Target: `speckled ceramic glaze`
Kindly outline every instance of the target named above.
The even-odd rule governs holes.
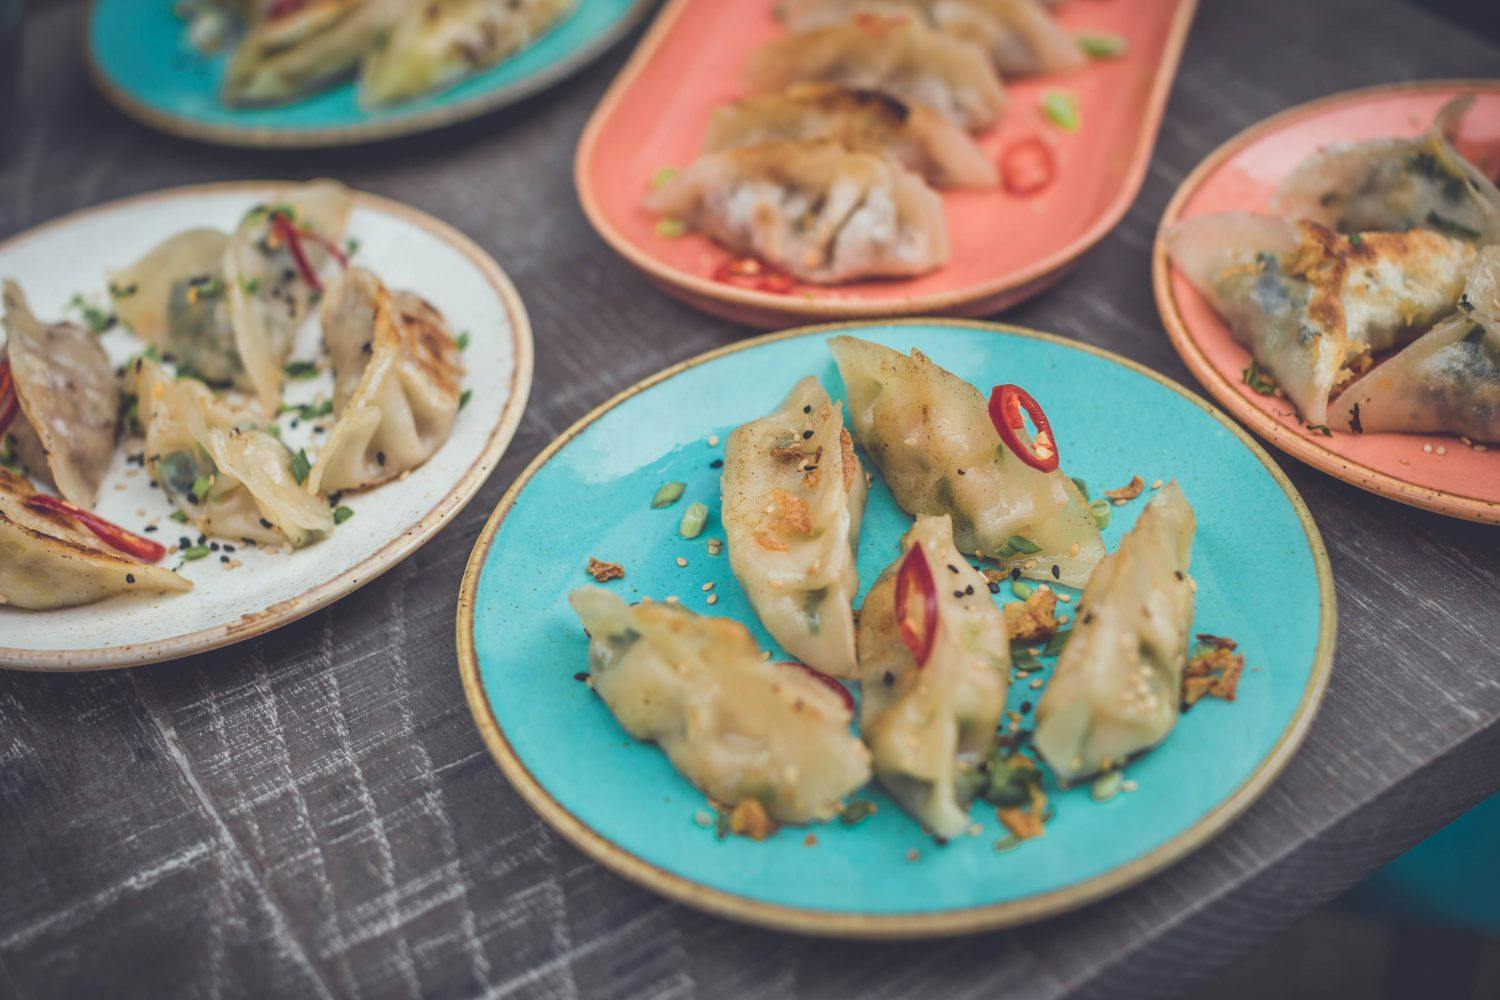
[[[1139,879],[1205,841],[1262,791],[1293,752],[1318,703],[1331,663],[1334,613],[1328,563],[1316,529],[1292,486],[1248,436],[1198,397],[1125,360],[1047,336],[994,325],[921,320],[807,329],[750,341],[671,368],[585,417],[534,462],[502,500],[474,551],[460,601],[457,642],[466,689],[479,727],[509,779],[549,822],[598,860],[665,894],[728,916],[813,933],[883,936],[951,933],[1009,924],[1075,906]],[[624,564],[627,577],[607,585],[627,599],[678,597],[687,608],[743,621],[766,647],[775,650],[730,571],[727,555],[709,555],[708,539],[723,538],[715,463],[732,428],[771,410],[798,377],[815,373],[837,399],[843,390],[825,341],[842,332],[905,350],[915,346],[975,385],[1017,382],[1035,394],[1052,419],[1066,471],[1085,479],[1095,496],[1132,478],[1180,480],[1200,520],[1191,568],[1199,583],[1196,629],[1235,637],[1249,660],[1237,703],[1201,702],[1160,748],[1132,764],[1126,775],[1140,786],[1105,805],[1091,800],[1088,788],[1052,793],[1059,813],[1044,837],[1002,854],[992,845],[1003,832],[991,807],[972,808],[981,833],[938,847],[888,797],[871,788],[879,814],[851,829],[836,822],[815,828],[816,845],[805,845],[806,829],[786,829],[767,841],[721,840],[694,820],[706,799],[672,769],[658,748],[630,739],[576,673],[587,670],[586,639],[565,598],[572,588],[592,584],[584,568],[590,555]],[[909,521],[876,477],[858,551],[863,590],[892,558]],[[713,511],[701,537],[687,542],[676,531],[684,506],[697,499]],[[1148,495],[1114,511],[1105,539],[1112,549],[1148,500]],[[652,510],[654,492],[668,480],[687,483],[679,504]],[[1036,703],[1041,693],[1022,681],[1010,692],[1010,708]]]

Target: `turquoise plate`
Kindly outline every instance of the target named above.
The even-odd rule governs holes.
[[[231,108],[217,97],[228,56],[205,57],[186,42],[186,23],[173,14],[174,0],[92,0],[85,36],[86,62],[103,93],[126,113],[152,127],[188,138],[227,145],[288,148],[344,145],[408,135],[465,120],[521,100],[577,71],[621,38],[647,12],[651,0],[583,0],[541,38],[508,60],[447,90],[371,113],[359,108],[352,80],[288,104],[261,108]]]
[[[1261,794],[1299,745],[1327,683],[1334,643],[1334,596],[1326,553],[1303,501],[1263,450],[1208,402],[1141,366],[1094,348],[1013,327],[957,321],[917,321],[811,327],[746,341],[680,364],[632,388],[579,421],[537,458],[503,497],[471,555],[459,602],[457,637],[462,676],[476,723],[509,780],[540,814],[589,855],[652,890],[728,917],[809,933],[881,938],[956,933],[1009,925],[1080,905],[1142,878],[1204,843]],[[1184,716],[1167,742],[1126,769],[1134,788],[1103,804],[1085,788],[1049,792],[1058,812],[1043,836],[1002,854],[994,846],[1004,832],[990,807],[971,809],[981,833],[939,846],[874,786],[861,793],[879,804],[877,815],[851,828],[834,821],[812,829],[786,828],[765,842],[717,837],[698,823],[707,803],[654,746],[630,739],[576,674],[587,669],[585,635],[565,600],[570,589],[592,583],[583,570],[590,555],[625,566],[627,577],[607,585],[630,599],[678,597],[689,609],[735,618],[773,650],[722,555],[709,555],[707,540],[722,537],[715,462],[732,427],[770,411],[798,377],[814,372],[837,399],[843,388],[824,341],[845,331],[904,351],[915,346],[974,385],[1020,382],[1040,400],[1052,421],[1069,472],[1086,480],[1095,495],[1132,478],[1179,480],[1199,516],[1192,568],[1199,585],[1196,629],[1236,638],[1249,664],[1234,703],[1206,699]],[[860,575],[866,588],[896,553],[896,541],[910,523],[876,476],[858,550]],[[687,542],[675,532],[683,508],[697,499],[713,510],[703,535]],[[1145,496],[1113,511],[1105,541],[1112,550],[1147,501]],[[651,510],[653,493],[668,480],[688,484],[679,504]],[[1042,693],[1019,681],[1009,694],[1012,710]],[[708,608],[702,584],[712,581],[719,601]]]

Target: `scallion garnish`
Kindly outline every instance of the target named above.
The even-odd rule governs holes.
[[[306,480],[311,468],[311,464],[304,448],[299,450],[290,463],[290,471],[295,481],[300,485]]]
[[[1091,59],[1109,59],[1121,57],[1126,51],[1127,45],[1125,39],[1118,34],[1090,33],[1077,36],[1076,41],[1080,49]]]
[[[1030,598],[1034,592],[1033,587],[1017,579],[1011,581],[1011,592],[1019,599],[1025,600]]]
[[[1090,501],[1089,509],[1098,529],[1102,531],[1111,523],[1111,512],[1109,502],[1103,498]]]
[[[184,561],[192,561],[204,558],[210,554],[210,550],[208,546],[204,544],[200,544],[181,551],[180,554]]]
[[[1020,535],[1013,535],[1006,539],[1005,546],[1013,550],[1017,553],[1029,555],[1034,554],[1040,551],[1040,547],[1025,537]]]
[[[354,511],[349,507],[341,505],[334,509],[332,516],[335,525],[342,524],[354,515]]]
[[[293,361],[286,364],[284,371],[287,378],[294,380],[306,380],[314,378],[319,374],[319,369],[315,363],[307,361]]]
[[[1056,632],[1040,651],[1043,656],[1054,656],[1060,654],[1071,636],[1071,629],[1064,629]]]
[[[679,526],[679,533],[683,539],[694,539],[703,531],[708,515],[708,509],[706,505],[700,502],[693,502],[684,511]]]
[[[683,220],[667,217],[663,217],[656,222],[654,229],[657,235],[669,239],[674,239],[682,236],[687,232],[687,228]]]
[[[685,482],[668,482],[660,487],[653,496],[651,503],[653,510],[670,506],[680,499],[685,489]]]
[[[1043,98],[1041,103],[1042,111],[1051,122],[1064,131],[1069,132],[1077,131],[1081,123],[1081,114],[1076,97],[1069,91],[1050,91]]]

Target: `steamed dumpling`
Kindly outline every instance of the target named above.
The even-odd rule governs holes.
[[[352,72],[364,52],[388,29],[397,14],[408,6],[425,9],[427,3],[408,4],[401,0],[307,0],[299,4],[272,5],[256,14],[251,27],[230,58],[222,88],[223,101],[231,105],[275,104],[300,98]]]
[[[1417,228],[1432,229],[1449,236],[1486,243],[1500,240],[1500,189],[1458,153],[1450,141],[1475,99],[1472,93],[1445,103],[1428,132],[1416,138],[1391,138],[1333,145],[1309,157],[1281,182],[1271,200],[1271,211],[1278,215],[1318,222],[1347,233],[1372,230],[1401,231]]]
[[[1358,432],[1447,433],[1487,442],[1500,442],[1500,247],[1492,246],[1481,251],[1459,304],[1459,311],[1357,381],[1339,396],[1328,417],[1331,427]]]
[[[789,0],[783,6],[783,20],[791,30],[801,31],[847,21],[862,14],[888,17],[906,15],[914,17],[953,36],[981,43],[998,72],[1004,76],[1071,71],[1082,66],[1086,60],[1077,44],[1037,0]]]
[[[361,268],[351,268],[331,289],[321,308],[324,333],[335,373],[334,407],[337,420],[316,461],[306,485],[315,493],[367,488],[388,481],[424,463],[447,439],[459,407],[462,370],[457,345],[439,311],[413,292],[389,292],[373,274]]]
[[[866,493],[865,477],[843,424],[841,405],[832,401],[815,376],[800,380],[775,412],[737,428],[727,439],[721,484],[723,517],[731,566],[765,627],[789,654],[822,672],[839,677],[856,677],[855,632],[851,608],[859,584],[855,558]]]
[[[273,545],[305,546],[333,528],[329,506],[299,485],[292,471],[293,453],[277,438],[257,427],[254,418],[216,397],[205,384],[193,378],[175,378],[149,359],[137,358],[129,369],[130,388],[137,395],[139,418],[145,430],[146,466],[168,497],[203,535]]]
[[[590,636],[589,665],[592,686],[625,730],[638,739],[656,741],[679,772],[715,802],[728,806],[753,798],[775,819],[791,824],[827,820],[838,812],[843,799],[869,780],[869,753],[851,732],[852,700],[834,681],[818,678],[799,665],[768,662],[744,627],[726,618],[704,618],[671,604],[645,603],[630,607],[616,595],[595,587],[575,590],[568,598]]]
[[[12,450],[30,474],[55,486],[65,499],[83,508],[92,508],[112,458],[117,435],[120,392],[113,366],[95,336],[72,322],[42,323],[32,312],[19,285],[7,279],[3,287],[5,346],[0,352],[0,362],[8,362],[19,409],[8,426],[0,426],[0,431],[13,445]]]
[[[273,413],[280,402],[283,368],[299,325],[322,292],[320,272],[330,259],[337,259],[353,200],[349,190],[335,181],[318,180],[280,192],[272,202],[252,209],[241,222],[226,247],[224,272],[237,351],[248,381],[266,412]]]
[[[120,593],[136,591],[179,592],[191,589],[192,582],[167,569],[140,562],[103,546],[69,516],[28,506],[26,501],[36,492],[27,481],[0,468],[0,604],[35,610],[46,610],[92,603]]]
[[[798,84],[779,92],[744,99],[718,108],[710,119],[704,149],[709,153],[783,140],[830,140],[854,151],[880,154],[925,177],[930,183],[945,187],[992,187],[998,182],[997,167],[966,132],[927,108],[875,91],[850,89],[830,84]]]
[[[744,72],[750,90],[760,92],[776,91],[798,82],[820,82],[887,92],[909,103],[925,105],[963,128],[978,131],[997,123],[1006,99],[1001,82],[980,45],[930,29],[914,19],[865,17],[853,22],[835,24],[773,39],[751,54]]]
[[[1371,355],[1406,342],[1454,308],[1476,253],[1472,244],[1423,229],[1404,233],[1366,233],[1344,238],[1319,225],[1235,212],[1195,216],[1174,225],[1166,234],[1166,246],[1174,262],[1227,323],[1235,337],[1273,377],[1307,423],[1325,424],[1329,395],[1340,381],[1368,365]]]
[[[753,147],[706,154],[648,198],[650,210],[678,219],[736,253],[752,255],[803,281],[835,284],[863,278],[912,276],[930,271],[948,261],[948,233],[939,196],[916,175],[874,154],[851,152],[832,142],[775,142]]]
[[[449,86],[470,75],[495,65],[527,45],[574,4],[574,0],[412,0],[387,34],[365,58],[361,70],[360,97],[369,106],[394,103]]]
[[[950,518],[919,516],[901,543],[902,554],[873,585],[860,612],[859,632],[862,702],[860,732],[872,751],[875,776],[897,801],[935,836],[953,838],[969,826],[968,806],[980,784],[977,769],[995,746],[1010,670],[1009,640],[1003,614],[990,597],[985,580],[954,546]],[[920,551],[935,583],[937,629],[927,660],[921,666],[901,638],[896,609],[896,580],[901,565],[911,551]],[[920,593],[908,596],[908,616],[914,615]]]
[[[1045,473],[1026,464],[1000,441],[980,392],[915,350],[908,356],[880,345],[846,336],[828,342],[844,381],[854,435],[880,470],[898,505],[913,515],[951,515],[954,541],[962,552],[1019,568],[1023,575],[1080,586],[1105,552],[1100,532],[1078,488],[1061,469]]]
[[[1176,482],[1163,487],[1148,504],[1115,552],[1105,557],[1093,572],[1079,602],[1081,610],[1038,707],[1034,744],[1062,783],[1069,784],[1120,764],[1165,739],[1177,720],[1195,600],[1189,569],[1196,516]]]

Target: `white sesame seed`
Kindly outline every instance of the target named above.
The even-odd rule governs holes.
[[[676,604],[680,603],[679,598],[674,595],[670,595],[665,598],[665,602],[672,604]]]
[[[676,564],[680,567],[687,567],[687,562],[686,558],[680,556],[675,559]]]
[[[1423,451],[1426,453],[1430,453],[1434,450],[1430,443],[1423,444]]]
[[[1058,600],[1063,603],[1070,603],[1073,599],[1071,595],[1064,593],[1060,593],[1056,595]]]
[[[697,825],[704,828],[711,827],[714,823],[714,818],[712,814],[706,810],[699,810],[694,815],[694,820]]]
[[[715,435],[710,435],[707,440],[707,444],[711,447],[717,446],[720,442],[719,436]]]
[[[1440,444],[1435,450],[1437,455],[1441,456],[1446,454],[1446,447]]]
[[[967,829],[968,836],[977,837],[982,833],[982,826],[977,823],[972,823]]]
[[[1114,506],[1124,506],[1128,502],[1124,499],[1114,499],[1112,502]]]
[[[1043,682],[1041,679],[1035,679],[1030,682],[1030,688],[1034,690],[1042,688]]]
[[[706,600],[707,605],[713,605],[717,603],[718,599],[718,594],[710,594]]]
[[[1121,788],[1123,791],[1130,792],[1137,790],[1138,784],[1134,779],[1126,779],[1121,784]]]
[[[1057,618],[1058,624],[1063,625],[1067,624],[1070,619],[1068,615],[1062,615]]]
[[[708,581],[701,585],[701,590],[705,592],[711,591],[715,585],[713,581]]]
[[[1163,485],[1163,480],[1159,479],[1155,479],[1151,485],[1151,489],[1156,490],[1160,489]]]

